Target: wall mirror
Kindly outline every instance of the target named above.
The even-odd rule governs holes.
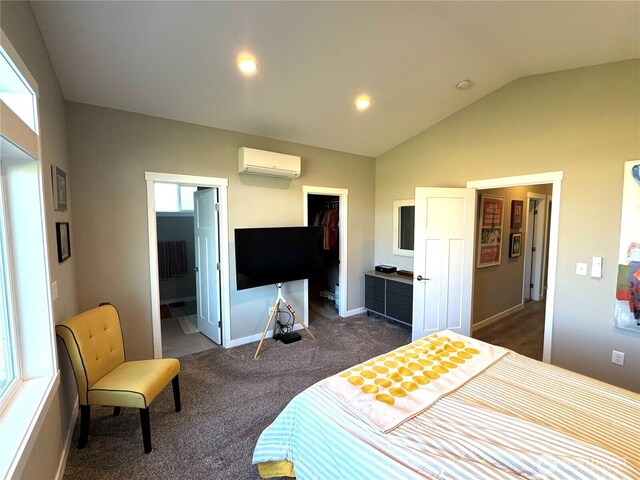
[[[393,243],[394,241],[393,251],[394,255],[413,257],[414,253],[414,229],[415,207],[415,200],[397,200],[393,202]]]

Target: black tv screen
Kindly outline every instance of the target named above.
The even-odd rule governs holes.
[[[274,227],[272,228],[245,228],[235,229],[235,242],[237,289],[241,290],[260,286],[316,277],[323,273],[323,227]]]

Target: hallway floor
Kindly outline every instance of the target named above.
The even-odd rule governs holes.
[[[472,336],[479,340],[508,348],[518,353],[537,360],[542,360],[546,302],[530,301],[524,304],[523,310],[510,315],[486,327],[474,332]]]

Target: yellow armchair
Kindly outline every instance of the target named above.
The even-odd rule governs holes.
[[[78,448],[82,449],[87,445],[91,405],[114,406],[114,416],[118,416],[121,407],[139,408],[145,453],[152,451],[150,430],[149,405],[163,388],[171,381],[176,412],[181,411],[179,383],[180,361],[170,358],[125,362],[124,346],[118,311],[112,305],[106,304],[77,315],[56,326],[56,333],[63,341],[69,355],[76,379],[81,413],[80,435]]]

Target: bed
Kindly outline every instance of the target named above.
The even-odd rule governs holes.
[[[475,340],[444,332],[417,341],[321,381],[296,396],[259,438],[252,458],[263,478],[285,476],[303,479],[405,479],[424,478],[459,479],[640,479],[640,395],[529,358],[501,348],[468,378],[460,377],[447,392],[428,393],[430,389],[472,361],[453,363],[454,357],[463,360],[466,350],[496,348]],[[409,390],[391,406],[386,404],[382,390],[364,385],[387,385],[382,378],[392,378],[391,385],[406,385]],[[423,391],[432,396],[422,405],[411,405],[410,411],[393,412],[401,401]],[[416,366],[410,374],[406,369],[396,383],[392,373],[410,364]],[[442,369],[450,371],[425,385],[419,379],[428,373],[437,378]],[[379,373],[376,378],[357,378],[374,369]],[[418,384],[419,389],[408,388],[411,383]]]

